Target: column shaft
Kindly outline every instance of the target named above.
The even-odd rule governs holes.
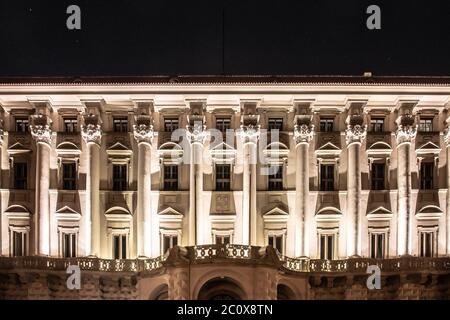
[[[87,199],[86,204],[87,208],[86,213],[87,228],[86,237],[88,237],[86,244],[88,249],[89,255],[98,256],[100,255],[100,241],[101,237],[100,222],[99,203],[100,171],[100,147],[97,143],[91,142],[87,142],[88,152],[88,166],[86,178],[86,195]]]
[[[307,214],[308,203],[309,187],[308,152],[309,146],[307,142],[297,144],[296,149],[296,209],[294,214],[295,242],[294,252],[295,256],[305,256],[305,242],[306,238],[305,229],[305,222]]]
[[[242,211],[242,244],[249,245],[250,241],[250,191],[250,183],[251,185],[250,177],[251,173],[250,166],[250,148],[249,143],[245,143],[243,147],[244,154],[243,161],[243,176]]]
[[[138,202],[137,207],[137,213],[138,217],[137,221],[138,239],[138,256],[154,257],[158,252],[152,252],[153,244],[151,234],[152,226],[153,220],[152,222],[151,199],[151,144],[144,142],[140,142],[138,145],[138,183],[137,198]]]
[[[49,183],[50,179],[49,175],[50,153],[50,146],[44,142],[38,142],[37,145],[36,174],[36,203],[37,215],[39,222],[39,228],[37,234],[39,246],[37,254],[42,255],[50,255],[50,223],[49,200]]]
[[[191,145],[190,162],[190,180],[189,191],[189,218],[188,222],[189,228],[188,235],[189,233],[188,244],[190,247],[196,245],[197,234],[196,225],[196,182],[195,167],[194,163],[195,158],[193,149],[193,145]]]
[[[450,144],[448,144],[446,149],[447,153],[447,165],[446,163],[447,171],[447,190],[448,188],[447,195],[446,218],[446,254],[450,256]]]
[[[398,216],[398,242],[397,246],[398,250],[398,255],[410,254],[410,246],[409,242],[410,230],[410,203],[411,181],[410,163],[409,159],[410,147],[410,142],[403,142],[397,146],[397,164],[398,204],[398,208],[397,212]]]
[[[196,222],[196,230],[197,234],[196,239],[198,245],[206,244],[206,238],[205,231],[206,233],[205,225],[208,218],[205,214],[202,205],[203,181],[202,158],[202,153],[203,145],[197,142],[192,144],[194,156],[195,187],[195,200]]]
[[[360,232],[361,228],[361,222],[359,206],[361,199],[361,181],[360,158],[360,148],[361,144],[359,142],[355,142],[348,145],[348,157],[347,180],[347,209],[350,223],[349,230],[348,252],[348,256],[361,256],[361,248],[360,244],[361,236]]]

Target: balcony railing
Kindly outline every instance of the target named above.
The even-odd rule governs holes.
[[[230,261],[252,264],[264,261],[293,272],[308,273],[366,273],[368,265],[378,265],[383,272],[418,271],[423,270],[441,272],[450,272],[450,257],[429,258],[407,257],[384,259],[354,258],[342,260],[325,260],[302,258],[291,258],[282,255],[272,248],[243,245],[202,245],[182,248],[180,251],[188,263],[195,264]],[[69,265],[78,265],[81,270],[108,272],[149,272],[163,267],[167,258],[171,256],[171,251],[168,255],[150,259],[133,259],[115,260],[86,257],[74,258],[58,258],[34,256],[26,257],[0,257],[0,270],[12,270],[16,269],[65,271]]]

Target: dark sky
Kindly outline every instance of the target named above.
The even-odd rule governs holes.
[[[450,75],[450,0],[390,0],[386,1],[342,0],[327,1],[319,0],[275,0],[271,1],[253,0],[126,0],[122,1],[94,0],[33,0],[0,0],[0,76],[93,76],[178,75],[239,75],[243,74],[322,75],[360,75],[365,71],[370,71],[375,75]],[[66,28],[66,7],[75,3],[81,7],[82,30],[71,31]],[[366,7],[374,3],[381,7],[382,29],[373,31],[366,29]]]

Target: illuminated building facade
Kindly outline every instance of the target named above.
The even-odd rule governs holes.
[[[1,217],[0,298],[185,299],[410,299],[448,298],[450,275],[450,168],[447,164],[450,153],[449,115],[450,85],[445,79],[341,78],[185,78],[151,78],[137,82],[92,79],[82,82],[36,80],[30,83],[4,81],[0,86],[1,118],[2,122],[0,211]],[[81,290],[69,290],[66,285],[66,267],[74,264],[81,268]],[[369,290],[366,285],[368,265],[378,265],[381,270],[381,289]]]

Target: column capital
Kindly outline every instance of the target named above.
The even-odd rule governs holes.
[[[400,144],[406,142],[410,142],[416,137],[417,131],[417,125],[415,125],[414,117],[413,116],[408,114],[409,115],[403,115],[398,118],[397,121],[398,126],[395,134],[397,142],[397,144]]]
[[[345,132],[346,134],[346,141],[347,145],[349,145],[353,143],[363,143],[361,142],[365,139],[367,132],[367,127],[368,126],[364,125],[364,120],[362,115],[356,114],[357,115],[353,115],[349,116],[349,119],[347,123],[347,128]]]
[[[84,117],[84,124],[81,125],[81,133],[82,137],[86,143],[94,143],[99,144],[101,143],[102,131],[100,123],[99,125],[98,117],[92,114],[91,114]]]
[[[42,114],[37,114],[39,115],[35,115],[31,116],[32,123],[30,126],[30,131],[32,136],[36,141],[37,143],[42,142],[47,144],[51,144],[51,140],[52,132],[50,126],[51,122],[49,118],[46,116]]]
[[[294,135],[293,137],[296,144],[304,143],[308,143],[313,139],[314,133],[314,125],[310,124],[295,124],[294,127]]]
[[[237,135],[240,136],[244,143],[249,142],[251,142],[256,143],[260,136],[260,125],[248,124],[250,125],[241,125],[239,130],[237,131]]]
[[[207,126],[202,123],[204,122],[196,122],[194,123],[186,126],[187,132],[186,130],[186,135],[191,144],[197,143],[204,144],[205,141],[207,137],[206,127]]]
[[[133,127],[133,133],[134,137],[138,144],[141,143],[147,143],[151,145],[154,137],[157,136],[157,132],[155,132],[150,117],[151,116],[141,115],[137,117],[136,118],[136,123]]]

